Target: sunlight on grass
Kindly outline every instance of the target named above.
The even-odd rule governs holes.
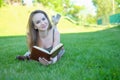
[[[63,17],[62,17],[58,25],[58,30],[59,28],[60,33],[75,33],[88,32],[94,32],[107,29],[110,28],[112,28],[112,25],[111,27],[107,26],[95,26],[97,27],[93,26],[86,27],[82,26],[78,26],[70,22]]]
[[[25,35],[26,33],[26,29],[28,18],[30,14],[33,10],[39,9],[43,10],[48,13],[49,18],[51,19],[51,15],[55,14],[54,11],[51,10],[43,7],[42,5],[38,5],[40,6],[33,7],[17,6],[8,6],[0,8],[0,36],[4,36],[17,35]],[[109,27],[88,27],[78,26],[65,19],[63,15],[58,25],[58,30],[59,28],[60,33],[72,33],[87,32],[91,32],[101,30],[103,30]]]

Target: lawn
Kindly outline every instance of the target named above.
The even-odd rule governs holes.
[[[28,16],[26,16],[29,12],[28,9],[21,7],[20,9],[19,7],[19,12],[21,14],[21,18],[20,16],[16,16],[16,21],[15,19],[15,15],[19,14],[16,12],[13,12],[17,14],[15,14],[4,19],[5,15],[6,17],[10,14],[8,13],[4,13],[4,17],[3,17],[3,13],[0,13],[0,23],[1,21],[0,25],[0,46],[1,44],[0,51],[0,80],[51,80],[120,80],[120,39],[119,35],[120,31],[120,26],[116,26],[109,28],[96,28],[90,27],[92,28],[87,28],[79,27],[75,25],[70,23],[63,18],[62,18],[58,28],[60,30],[61,34],[61,41],[64,45],[66,51],[63,57],[55,64],[47,66],[44,66],[37,62],[33,61],[19,61],[14,58],[18,55],[23,55],[27,50],[25,32],[25,26]],[[25,13],[24,18],[21,11],[22,9]],[[7,8],[3,9],[3,7],[0,11],[6,11]],[[11,11],[14,9],[8,9]],[[62,21],[64,21],[64,24],[62,24]],[[13,7],[17,9],[18,9],[17,7]],[[14,18],[11,17],[14,16]],[[60,26],[63,25],[62,27]]]

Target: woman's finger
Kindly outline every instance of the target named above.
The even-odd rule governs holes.
[[[44,58],[43,59],[49,64],[51,64],[51,61],[49,61]]]
[[[43,64],[43,65],[47,65],[48,64],[43,58],[39,58],[39,62]]]

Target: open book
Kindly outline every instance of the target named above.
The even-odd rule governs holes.
[[[38,57],[44,58],[49,61],[50,61],[50,57],[52,57],[52,58],[56,56],[57,56],[61,49],[62,49],[63,45],[61,42],[60,44],[59,44],[55,47],[49,52],[46,50],[42,48],[35,46],[32,47],[31,56],[30,54],[30,59],[38,61],[40,61],[38,59],[40,58]]]

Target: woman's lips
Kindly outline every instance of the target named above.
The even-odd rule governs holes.
[[[46,26],[47,25],[43,24],[42,23],[41,28],[46,28]]]
[[[45,28],[47,26],[44,25],[40,28]]]

